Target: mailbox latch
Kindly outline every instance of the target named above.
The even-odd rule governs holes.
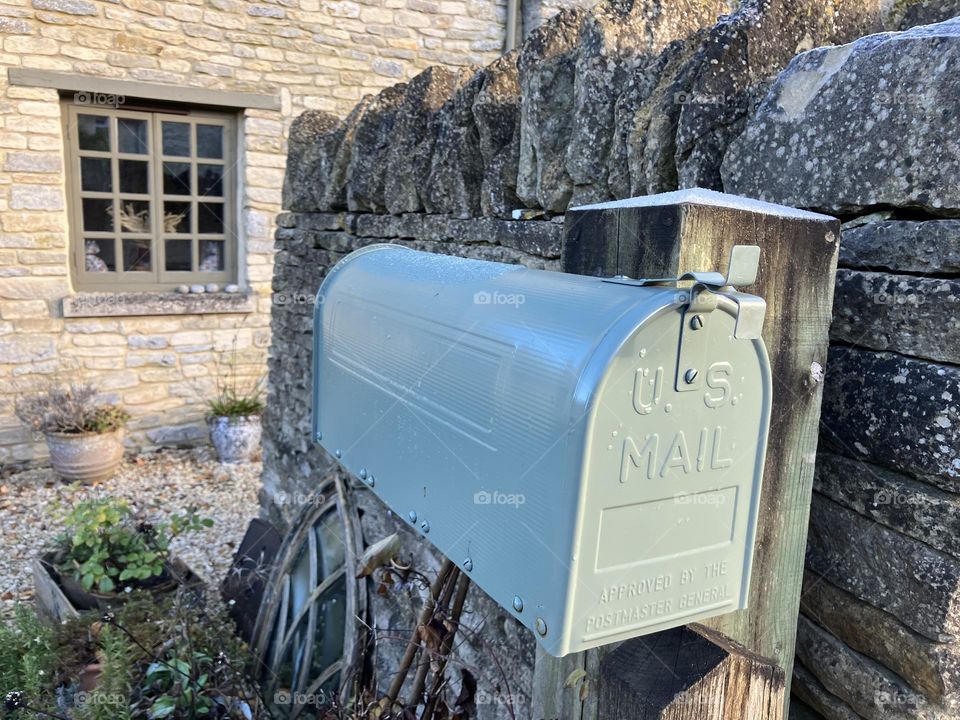
[[[682,301],[686,302],[682,320],[675,387],[679,392],[700,389],[704,382],[703,378],[710,345],[710,313],[717,308],[719,293],[731,299],[738,305],[734,336],[738,339],[756,339],[760,337],[765,316],[766,302],[760,297],[735,291],[735,286],[751,286],[756,280],[759,268],[760,248],[756,246],[739,245],[732,248],[726,275],[716,272],[687,272],[676,278],[633,279],[622,277],[608,278],[607,282],[644,286],[661,285],[683,287]]]

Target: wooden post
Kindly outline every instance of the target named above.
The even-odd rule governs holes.
[[[604,708],[604,720],[718,720],[725,718],[779,720],[784,716],[784,670],[770,661],[753,654],[712,630],[696,624],[669,630],[623,643],[605,657],[600,666],[601,678],[598,703]]]
[[[758,281],[745,291],[764,297],[768,305],[763,335],[768,350],[773,381],[772,417],[760,505],[749,608],[704,622],[716,633],[709,638],[731,656],[721,664],[705,668],[697,692],[717,693],[716,672],[725,672],[731,684],[752,677],[741,670],[767,658],[784,676],[782,713],[786,710],[793,661],[824,372],[839,240],[839,222],[832,218],[704,190],[690,190],[574,209],[567,212],[562,267],[565,272],[598,276],[675,277],[684,271],[724,271],[733,245],[754,244],[762,248]],[[609,647],[557,660],[538,653],[535,679],[533,717],[538,719],[601,720],[620,717],[614,708],[603,706],[613,696],[604,688],[607,683],[625,683],[635,675],[653,675],[635,681],[660,686],[671,680],[669,668],[647,662],[624,668],[647,655]],[[583,669],[600,690],[581,699],[573,688],[563,687],[575,668]],[[675,630],[639,638],[650,648],[678,641]],[[761,715],[741,714],[731,708],[730,713],[689,715],[702,718],[781,717],[771,711]],[[657,717],[687,717],[672,710]]]

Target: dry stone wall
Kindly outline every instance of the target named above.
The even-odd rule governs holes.
[[[312,298],[326,270],[347,251],[372,242],[396,242],[428,250],[556,269],[561,246],[559,219],[570,204],[699,185],[840,215],[845,220],[810,535],[794,684],[798,707],[830,719],[948,718],[960,715],[960,404],[960,292],[960,200],[954,198],[960,159],[946,128],[959,113],[958,21],[856,39],[886,27],[913,27],[912,17],[951,12],[947,0],[914,10],[885,3],[818,3],[745,2],[721,18],[681,13],[684,3],[605,3],[591,10],[564,10],[540,27],[517,53],[455,77],[437,70],[361,102],[342,120],[314,113],[304,116],[283,199],[290,213],[281,217],[274,291],[299,293],[304,301],[274,308],[273,329],[277,351],[271,362],[271,392],[290,401],[268,421],[264,501],[277,517],[290,516],[282,501],[331,468],[333,462],[309,441],[309,375]],[[368,511],[379,518],[388,512],[373,500]],[[412,537],[405,536],[405,550],[421,553]],[[414,172],[417,182],[392,176]]]
[[[816,473],[794,691],[827,718],[952,718],[960,714],[960,361],[960,266],[960,200],[953,193],[960,171],[950,123],[960,109],[960,94],[948,90],[960,71],[960,19],[956,19],[895,34],[874,35],[843,46],[810,50],[794,59],[773,84],[741,136],[730,147],[721,166],[725,189],[766,199],[839,214],[848,221],[843,228],[823,411],[823,429]],[[949,3],[923,3],[923,12],[949,12]]]

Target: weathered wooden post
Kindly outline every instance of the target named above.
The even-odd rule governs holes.
[[[766,300],[768,307],[763,330],[773,381],[773,405],[759,515],[749,608],[685,628],[678,628],[558,659],[538,651],[532,716],[537,720],[636,720],[640,718],[695,718],[699,720],[782,717],[788,703],[822,392],[839,238],[839,222],[830,217],[703,190],[689,190],[571,209],[566,216],[563,271],[594,276],[625,275],[634,278],[676,277],[681,271],[722,269],[734,245],[753,244],[762,248],[758,281],[750,290]]]

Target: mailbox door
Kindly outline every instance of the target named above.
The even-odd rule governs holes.
[[[579,550],[576,555],[565,635],[546,647],[556,654],[566,654],[744,608],[749,582],[772,388],[763,340],[735,339],[736,304],[722,295],[717,309],[705,315],[697,340],[707,353],[693,391],[685,388],[679,357],[685,355],[681,330],[685,315],[682,307],[668,307],[645,323],[620,347],[596,393],[587,434]]]

